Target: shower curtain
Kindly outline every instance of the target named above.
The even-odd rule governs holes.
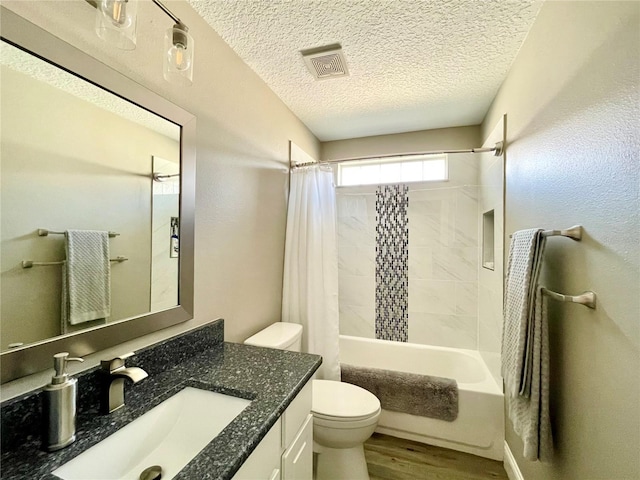
[[[338,270],[336,231],[336,204],[332,170],[317,166],[292,170],[291,175],[286,234],[283,291],[282,321],[301,324],[303,328],[302,351],[321,355],[324,359],[317,378],[329,380],[341,380],[338,357],[339,345]]]

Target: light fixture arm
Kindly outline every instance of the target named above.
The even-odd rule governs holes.
[[[174,21],[175,25],[174,24],[173,43],[175,45],[180,44],[186,47],[187,43],[187,38],[184,34],[188,32],[188,27],[174,14],[163,3],[158,0],[152,0],[152,2],[158,6],[162,11]]]
[[[167,15],[177,24],[184,25],[182,21],[174,14],[162,3],[158,0],[152,0],[154,4],[155,4]]]
[[[151,0],[155,4],[168,16],[177,24],[184,25],[182,21],[162,3],[158,0]],[[97,0],[84,0],[94,8],[98,8],[98,4]]]

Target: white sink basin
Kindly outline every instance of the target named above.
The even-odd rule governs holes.
[[[87,480],[127,479],[137,480],[146,468],[156,465],[162,466],[162,480],[171,479],[239,414],[251,403],[247,400],[201,389],[187,387],[110,436],[52,472],[56,476],[66,480]]]

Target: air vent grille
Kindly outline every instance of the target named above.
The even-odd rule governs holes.
[[[318,80],[327,79],[349,75],[345,59],[340,46],[333,45],[328,47],[304,51],[301,52],[306,65],[312,75]]]

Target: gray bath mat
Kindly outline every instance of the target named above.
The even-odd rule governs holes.
[[[371,392],[380,400],[382,408],[386,410],[433,418],[448,421],[454,421],[458,414],[458,389],[456,380],[446,378],[355,366],[341,364],[342,382],[350,383],[361,387]]]

